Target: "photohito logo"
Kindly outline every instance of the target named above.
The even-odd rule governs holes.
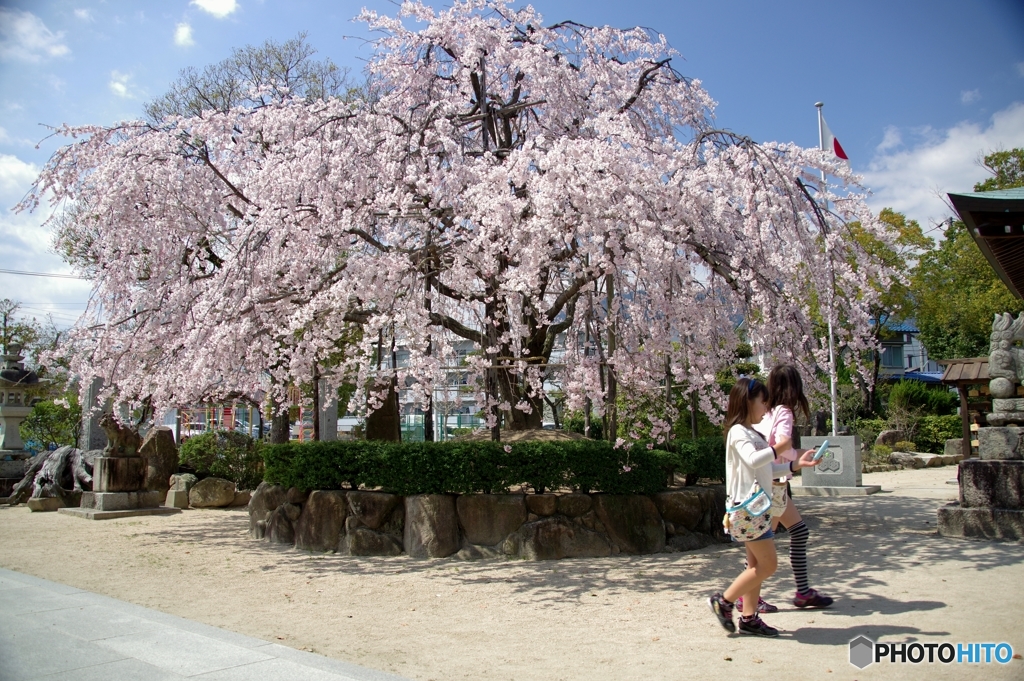
[[[849,660],[851,665],[862,669],[876,662],[903,663],[919,664],[925,662],[930,663],[987,664],[991,663],[1008,664],[1013,657],[1013,649],[1009,643],[917,643],[877,643],[864,636],[859,636],[849,642]]]

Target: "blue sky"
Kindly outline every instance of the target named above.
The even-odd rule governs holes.
[[[676,68],[700,80],[718,103],[717,124],[763,141],[791,141],[808,147],[818,144],[814,101],[824,101],[827,121],[872,193],[872,208],[892,206],[929,227],[949,216],[941,194],[969,189],[986,174],[976,161],[988,151],[1024,146],[1024,3],[1019,0],[806,2],[652,0],[539,0],[533,4],[550,23],[568,18],[590,25],[645,26],[661,32],[682,55]],[[47,135],[41,124],[105,124],[141,116],[144,103],[162,93],[183,67],[211,64],[227,57],[233,47],[291,38],[303,30],[320,53],[357,74],[370,53],[363,27],[350,21],[363,6],[393,13],[393,3],[310,0],[166,0],[159,2],[76,0],[0,1],[0,269],[67,273],[68,267],[49,251],[49,234],[39,226],[47,214],[13,215],[8,209],[21,198],[56,145]],[[85,281],[0,274],[0,296],[23,301],[31,315],[53,310],[57,324],[70,322],[83,307],[90,289]]]

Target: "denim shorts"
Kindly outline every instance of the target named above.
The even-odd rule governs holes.
[[[768,539],[773,539],[775,535],[773,531],[770,526],[765,533],[754,539],[750,540],[739,540],[734,537],[733,536],[732,541],[740,543],[744,543],[760,541]]]

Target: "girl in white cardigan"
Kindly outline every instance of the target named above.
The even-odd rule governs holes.
[[[752,426],[760,422],[766,413],[769,394],[766,386],[756,379],[741,378],[730,392],[728,409],[724,428],[726,432],[726,489],[728,506],[735,506],[746,500],[755,482],[769,494],[772,487],[772,479],[806,466],[814,466],[812,449],[805,451],[798,460],[785,463],[775,463],[776,452]],[[716,593],[707,602],[723,627],[729,632],[772,637],[779,632],[762,621],[757,612],[762,583],[776,571],[777,560],[773,530],[769,527],[761,536],[745,542],[748,566],[723,593]],[[743,598],[742,616],[738,626],[733,622],[733,604],[739,597]]]

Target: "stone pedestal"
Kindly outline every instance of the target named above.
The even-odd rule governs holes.
[[[861,451],[859,437],[854,436],[801,436],[801,448],[818,448],[827,438],[829,446],[820,464],[814,468],[803,468],[800,472],[800,485],[790,485],[793,496],[855,496],[871,494],[880,491],[881,486],[863,486],[862,481],[862,472]]]
[[[938,512],[938,531],[942,536],[1018,540],[1024,539],[1024,463],[1022,441],[1024,429],[1016,427],[989,427],[979,429],[979,458],[963,460],[959,466],[960,501],[940,508]]]
[[[93,487],[95,492],[136,492],[144,488],[146,472],[146,461],[140,457],[97,457],[94,464]]]
[[[147,460],[137,455],[127,456],[102,456],[95,459],[93,475],[93,491],[83,493],[80,508],[61,508],[59,512],[89,519],[108,519],[144,515],[180,513],[180,508],[162,506],[166,497],[163,490],[146,490]]]

